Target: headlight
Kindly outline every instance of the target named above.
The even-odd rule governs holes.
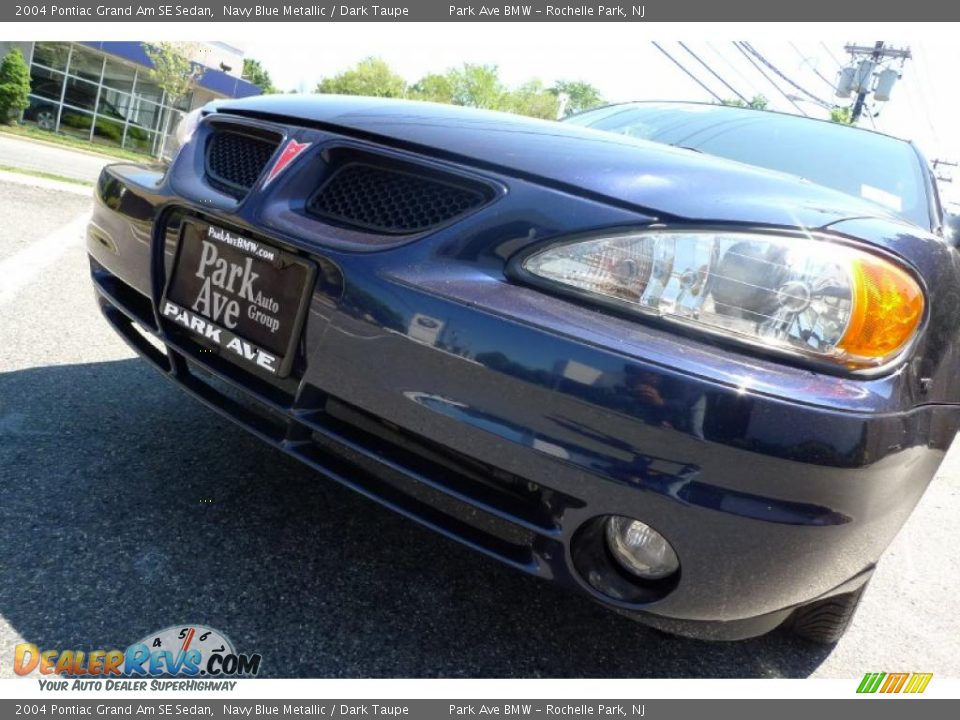
[[[189,141],[196,130],[202,117],[202,108],[198,108],[186,114],[177,125],[175,131],[175,138],[177,142],[177,147],[181,148]]]
[[[523,259],[521,266],[525,272],[581,297],[598,299],[636,313],[655,316],[690,327],[782,351],[828,361],[850,368],[879,367],[896,357],[914,338],[924,314],[924,291],[910,273],[893,261],[850,246],[819,239],[741,232],[652,230],[599,237],[550,246]]]

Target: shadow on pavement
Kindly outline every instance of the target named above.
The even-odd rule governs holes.
[[[777,633],[742,643],[714,644],[669,637],[637,625],[590,602],[513,571],[442,538],[307,470],[184,395],[137,359],[81,365],[47,367],[0,374],[0,614],[19,636],[44,648],[122,648],[151,632],[174,624],[201,623],[224,631],[240,652],[261,652],[263,675],[286,677],[806,677],[830,652]],[[0,676],[13,674],[5,651]]]

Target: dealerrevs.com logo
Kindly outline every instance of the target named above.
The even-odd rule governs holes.
[[[42,649],[31,643],[19,643],[14,650],[14,670],[17,675],[60,676],[82,680],[102,680],[107,683],[103,688],[85,687],[81,689],[146,690],[146,682],[132,684],[118,678],[208,678],[212,680],[242,677],[255,677],[260,670],[261,654],[238,653],[229,639],[220,631],[200,625],[172,626],[148,636],[122,650]],[[51,689],[68,689],[68,682],[50,679],[44,685],[51,685]],[[219,689],[214,682],[197,684],[196,689]]]
[[[916,694],[923,693],[933,676],[933,673],[919,673],[901,672],[890,673],[878,672],[874,673],[868,672],[864,676],[857,689],[857,693],[874,694],[872,693],[893,694],[903,693],[910,694]]]

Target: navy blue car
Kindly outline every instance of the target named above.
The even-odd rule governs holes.
[[[959,426],[960,272],[927,163],[911,144],[881,134],[794,116],[712,105],[641,103],[608,107],[559,123],[426,103],[329,96],[273,96],[218,103],[188,116],[178,131],[183,145],[169,166],[111,165],[99,178],[87,245],[95,293],[107,322],[163,375],[269,444],[387,507],[507,565],[582,592],[610,608],[666,631],[711,639],[740,639],[783,625],[814,641],[835,642],[846,628],[878,560],[925,490]]]

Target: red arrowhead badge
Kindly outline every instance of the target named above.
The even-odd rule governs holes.
[[[286,145],[271,169],[263,185],[265,187],[274,179],[295,159],[307,148],[309,147],[311,143],[299,143],[294,140],[290,140]]]

